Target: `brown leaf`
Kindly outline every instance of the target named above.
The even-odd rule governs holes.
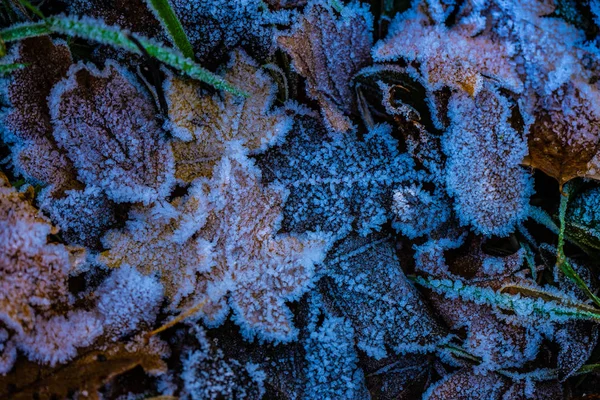
[[[242,51],[233,52],[225,78],[232,84],[249,93],[250,97],[246,99],[228,93],[212,95],[202,95],[201,85],[195,82],[171,76],[166,83],[165,91],[169,107],[170,124],[173,135],[182,140],[172,142],[176,166],[176,178],[185,182],[190,182],[199,177],[210,177],[214,166],[225,154],[233,142],[240,144],[252,154],[262,151],[279,140],[289,130],[290,120],[280,109],[272,110],[277,88],[273,81],[266,72],[261,70],[253,60]]]
[[[280,46],[291,55],[294,67],[298,73],[307,79],[307,89],[309,96],[319,102],[326,121],[337,131],[348,131],[353,126],[347,115],[356,111],[356,101],[351,85],[351,80],[358,71],[371,63],[372,27],[373,23],[372,16],[366,7],[355,3],[343,7],[339,15],[332,9],[328,2],[321,3],[311,2],[306,7],[298,22],[290,33],[278,36],[277,40]]]
[[[18,400],[28,400],[34,398],[41,400],[60,399],[69,398],[74,392],[78,392],[83,396],[90,399],[100,399],[98,390],[117,376],[140,366],[148,373],[153,374],[161,373],[166,371],[166,365],[161,359],[160,355],[155,353],[151,348],[132,348],[124,344],[116,344],[103,351],[92,351],[82,355],[69,364],[55,368],[44,367],[27,361],[20,361],[13,372],[0,378],[0,397]]]
[[[600,92],[595,86],[579,81],[572,81],[557,89],[548,96],[541,96],[537,101],[534,114],[536,118],[534,123],[531,127],[528,139],[529,155],[523,160],[524,164],[540,170],[557,180],[561,187],[570,180],[577,177],[582,177],[600,180],[600,123],[600,111],[597,107],[600,102]]]

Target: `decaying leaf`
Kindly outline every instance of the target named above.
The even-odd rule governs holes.
[[[390,136],[390,128],[385,125],[377,125],[361,139],[353,133],[329,137],[318,122],[310,118],[298,118],[285,144],[268,151],[260,157],[259,163],[267,181],[276,181],[292,192],[286,202],[282,226],[286,231],[297,232],[314,231],[331,233],[341,238],[355,228],[362,236],[379,229],[382,224],[391,219],[392,192],[396,185],[419,177],[413,170],[414,164],[410,157],[399,152],[397,142]]]
[[[371,62],[370,50],[373,41],[372,34],[373,18],[367,7],[356,2],[343,6],[338,14],[329,3],[312,0],[305,8],[301,17],[290,33],[282,34],[277,37],[278,44],[291,55],[296,71],[306,79],[308,84],[307,89],[309,96],[319,101],[325,121],[335,130],[344,132],[350,130],[353,125],[348,115],[356,111],[356,103],[351,84],[351,80],[357,72]]]
[[[336,245],[325,260],[326,276],[321,286],[325,304],[329,303],[340,314],[350,319],[354,328],[358,347],[370,356],[378,359],[388,356],[388,350],[398,353],[408,353],[432,351],[447,339],[445,330],[435,319],[416,291],[408,281],[401,269],[391,238],[384,234],[373,234],[363,238],[353,234]]]
[[[102,257],[110,265],[129,264],[147,273],[160,273],[175,306],[188,307],[206,301],[201,314],[212,324],[221,324],[230,310],[225,298],[229,295],[235,318],[245,335],[252,336],[258,333],[263,337],[279,340],[290,340],[295,334],[290,313],[284,302],[298,298],[308,287],[312,280],[314,264],[321,260],[328,238],[323,235],[277,235],[286,193],[277,186],[265,187],[260,183],[260,171],[246,159],[223,158],[217,165],[212,178],[199,180],[186,199],[178,200],[163,210],[152,209],[134,213],[125,232],[114,231],[107,236],[106,245],[111,249]],[[138,248],[148,249],[139,253]]]
[[[557,180],[561,187],[570,180],[577,177],[600,179],[600,156],[599,152],[600,134],[600,91],[593,85],[578,81],[574,81],[565,84],[553,91],[550,95],[540,97],[537,102],[535,112],[536,119],[531,127],[528,141],[529,145],[529,155],[524,159],[524,164],[541,170]]]
[[[199,177],[210,177],[214,166],[230,149],[232,143],[241,144],[251,154],[263,151],[269,146],[281,140],[291,125],[290,119],[279,109],[272,110],[277,89],[269,75],[242,51],[237,51],[232,54],[225,80],[250,94],[248,98],[242,98],[229,93],[211,95],[202,93],[201,87],[198,83],[171,76],[164,86],[169,108],[170,125],[173,135],[182,140],[172,142],[176,166],[176,178],[185,182],[190,182]]]
[[[90,399],[100,399],[98,391],[101,387],[118,376],[140,365],[149,374],[155,375],[166,372],[166,364],[161,359],[162,353],[157,351],[157,345],[142,346],[134,343],[127,344],[116,344],[108,347],[104,350],[92,351],[82,355],[68,365],[54,368],[43,367],[26,361],[18,363],[14,371],[5,377],[0,377],[0,395],[5,398],[9,397],[16,400],[37,398],[41,400],[59,399],[67,398],[75,393]]]
[[[119,202],[142,202],[147,204],[159,198],[167,196],[173,183],[173,156],[155,119],[153,104],[127,72],[115,63],[107,62],[103,71],[81,63],[70,69],[67,78],[55,86],[49,99],[55,138],[60,147],[64,149],[76,168],[80,179],[87,185],[101,187],[111,200]]]
[[[505,236],[514,230],[515,225],[526,218],[528,209],[529,197],[533,192],[533,184],[531,174],[519,165],[527,153],[527,145],[523,133],[518,131],[511,125],[510,121],[513,106],[494,89],[485,87],[474,98],[464,94],[457,94],[450,99],[449,113],[452,123],[442,139],[443,150],[447,157],[446,170],[446,185],[448,192],[455,198],[454,209],[462,223],[472,225],[475,231],[487,235],[496,235]]]

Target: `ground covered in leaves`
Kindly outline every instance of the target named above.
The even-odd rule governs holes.
[[[600,182],[600,1],[352,0],[5,0],[0,3],[0,393],[2,399],[437,399],[600,399]]]

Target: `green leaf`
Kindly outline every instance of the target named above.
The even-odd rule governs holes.
[[[18,0],[21,5],[22,5],[34,14],[40,18],[43,19],[45,18],[43,14],[38,7],[35,6],[28,1],[26,0]]]
[[[186,58],[194,59],[194,53],[193,48],[182,26],[180,21],[171,6],[168,0],[146,0],[149,6],[166,29],[176,46]]]

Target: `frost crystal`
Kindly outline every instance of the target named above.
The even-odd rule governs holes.
[[[294,126],[285,144],[269,151],[261,159],[260,164],[267,180],[273,180],[286,187],[291,192],[285,206],[283,228],[288,231],[298,232],[313,231],[330,232],[341,238],[354,228],[362,235],[379,230],[382,224],[391,219],[392,192],[395,186],[415,177],[412,159],[399,153],[396,141],[391,137],[389,126],[377,125],[360,140],[353,132],[328,138],[315,120],[303,119]]]
[[[153,105],[125,70],[112,62],[107,62],[104,71],[80,63],[69,70],[68,77],[54,88],[50,97],[50,108],[55,129],[54,136],[58,144],[65,150],[77,169],[79,178],[88,185],[96,185],[102,188],[111,199],[118,202],[137,202],[150,203],[158,198],[167,196],[173,183],[173,157],[154,118]]]
[[[228,70],[224,78],[229,82],[249,94],[249,98],[245,99],[229,93],[210,95],[202,95],[199,84],[171,76],[164,86],[169,106],[170,127],[174,135],[183,141],[172,142],[173,150],[176,163],[176,178],[189,183],[196,178],[204,176],[211,176],[214,165],[224,156],[229,143],[234,142],[241,145],[251,153],[261,152],[269,146],[282,139],[291,124],[290,118],[284,115],[281,110],[271,110],[276,94],[276,87],[266,71],[259,69],[258,65],[242,51],[235,51],[232,55]]]
[[[373,18],[367,6],[354,1],[343,7],[338,16],[329,2],[312,0],[305,8],[303,14],[290,33],[280,34],[277,39],[279,45],[291,55],[296,71],[307,79],[309,96],[319,101],[325,119],[331,127],[338,131],[347,131],[353,126],[347,115],[356,111],[355,99],[351,84],[351,80],[358,71],[369,64],[371,60],[370,51],[373,40],[372,35]]]
[[[508,101],[492,89],[485,89],[473,98],[465,94],[458,94],[452,97],[449,108],[452,123],[442,140],[443,149],[447,157],[446,172],[446,183],[448,192],[456,199],[454,207],[462,224],[471,224],[476,232],[488,235],[497,235],[504,236],[513,231],[515,225],[527,216],[529,197],[533,191],[531,175],[519,165],[528,151],[525,138],[510,125],[511,108]]]

